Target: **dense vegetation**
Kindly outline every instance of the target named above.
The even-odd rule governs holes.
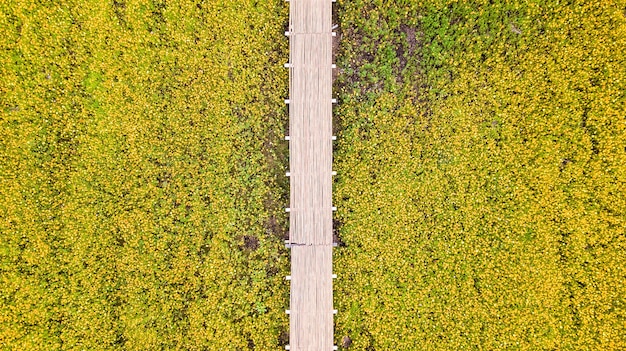
[[[338,0],[339,37],[336,124],[337,136],[335,203],[338,207],[336,229],[341,245],[335,252],[337,342],[356,350],[472,349],[553,350],[620,350],[626,347],[626,79],[626,1],[543,2],[422,0],[424,1]],[[281,349],[287,341],[288,285],[282,280],[288,269],[288,252],[282,248],[286,217],[280,209],[286,204],[286,150],[282,137],[287,117],[282,101],[287,94],[287,42],[282,34],[288,8],[283,1],[230,1],[4,1],[0,6],[0,305],[0,350],[92,349],[155,349],[260,350]]]
[[[340,0],[339,20],[341,35],[338,65],[342,71],[336,83],[341,104],[336,111],[339,140],[335,163],[339,176],[334,195],[338,209],[338,233],[344,244],[335,254],[337,326],[337,343],[349,336],[354,350],[457,350],[469,349],[552,350],[624,350],[626,341],[626,94],[626,1],[420,1]]]
[[[3,1],[0,7],[0,235],[0,350],[119,349],[135,350],[180,349],[200,350],[277,349],[286,343],[288,287],[283,280],[288,268],[288,253],[281,244],[285,231],[283,208],[288,189],[284,179],[285,147],[281,141],[287,116],[282,100],[287,94],[287,42],[282,34],[288,11],[283,1],[82,1]]]

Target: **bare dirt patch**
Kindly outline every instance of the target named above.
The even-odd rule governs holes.
[[[244,248],[251,251],[255,251],[259,248],[260,244],[259,243],[259,239],[255,236],[244,236]]]

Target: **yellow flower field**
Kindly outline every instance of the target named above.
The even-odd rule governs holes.
[[[335,265],[338,276],[335,301],[339,310],[336,333],[338,342],[348,335],[353,350],[620,350],[626,348],[626,233],[626,14],[624,1],[541,2],[485,1],[468,2],[446,1],[357,1],[340,1],[341,48],[338,60],[343,72],[337,83],[341,100],[337,115],[340,142],[335,161],[340,175],[334,194],[338,208],[339,235],[344,244],[337,252]]]
[[[335,232],[340,246],[334,250],[336,345],[353,350],[626,350],[626,53],[626,1],[550,1],[338,0],[335,7],[338,30],[335,124]],[[284,35],[289,5],[281,0],[263,1],[65,0],[61,1],[7,0],[0,5],[0,319],[0,350],[282,350],[288,342],[288,291],[289,253],[283,244],[288,228],[283,207],[288,206],[288,150],[284,139],[288,118],[284,100],[288,94],[288,40]]]
[[[281,65],[288,58],[287,42],[281,32],[288,11],[282,2],[174,1],[4,1],[0,7],[0,116],[0,350],[137,350],[178,349],[199,350],[276,349],[284,345],[288,322],[284,312],[289,290],[283,279],[288,269],[288,252],[284,249],[285,219],[282,211],[288,190],[283,176],[286,151],[282,138],[286,111],[282,100],[287,92],[287,72]]]

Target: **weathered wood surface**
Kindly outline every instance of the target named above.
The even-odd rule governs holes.
[[[291,0],[289,33],[290,45],[290,92],[289,103],[290,131],[290,230],[291,256],[290,333],[290,350],[305,350],[310,351],[333,350],[332,234],[332,50],[332,0]]]

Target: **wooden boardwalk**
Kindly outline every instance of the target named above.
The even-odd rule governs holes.
[[[290,122],[289,129],[290,164],[290,225],[288,245],[291,249],[290,334],[289,350],[323,351],[333,349],[333,320],[332,253],[333,244],[332,229],[332,47],[332,0],[290,0],[290,21],[288,34],[290,42],[290,96],[288,101]]]

